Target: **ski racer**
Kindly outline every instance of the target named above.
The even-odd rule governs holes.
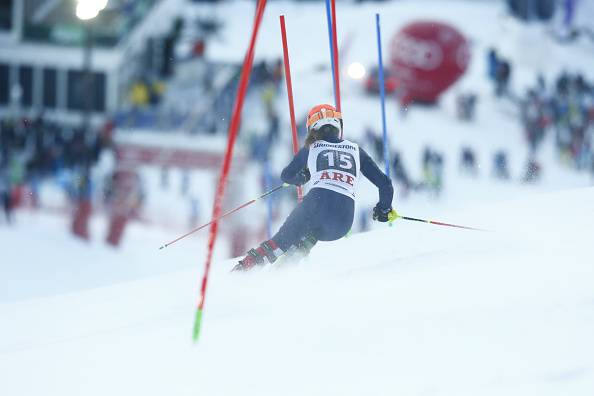
[[[281,177],[284,183],[300,186],[310,181],[309,191],[288,217],[277,233],[271,239],[261,243],[259,247],[249,250],[246,255],[232,270],[249,270],[255,266],[275,262],[282,254],[293,255],[297,253],[305,257],[318,241],[332,241],[340,239],[348,233],[353,223],[356,194],[356,188],[361,174],[368,178],[379,190],[379,201],[373,210],[372,216],[374,220],[382,222],[394,220],[398,214],[392,209],[393,189],[390,178],[382,172],[368,154],[355,143],[339,138],[343,127],[342,116],[332,105],[323,104],[314,107],[309,111],[306,124],[308,133],[304,145],[282,172]]]

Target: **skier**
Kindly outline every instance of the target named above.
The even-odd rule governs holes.
[[[357,184],[361,173],[379,188],[379,201],[373,210],[372,218],[383,223],[396,218],[396,212],[392,209],[393,189],[391,181],[377,166],[367,153],[355,143],[339,138],[343,126],[341,114],[331,105],[323,104],[312,108],[308,114],[306,124],[308,133],[304,145],[281,174],[283,182],[299,186],[310,181],[310,190],[288,217],[277,233],[258,247],[248,251],[246,256],[235,266],[233,270],[247,270],[255,266],[274,262],[285,253],[289,256],[296,254],[305,256],[318,241],[335,241],[346,235],[353,223]]]

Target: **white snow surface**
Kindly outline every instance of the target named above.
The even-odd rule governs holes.
[[[206,232],[159,252],[156,248],[173,237],[170,230],[135,222],[128,228],[120,251],[104,247],[105,218],[93,218],[91,244],[80,243],[67,235],[68,219],[20,212],[13,228],[0,227],[0,395],[367,395],[421,395],[590,396],[594,394],[594,190],[590,176],[559,166],[550,135],[538,157],[543,164],[543,180],[532,186],[518,183],[526,156],[520,125],[505,113],[506,105],[491,99],[491,88],[485,80],[484,50],[491,45],[518,61],[514,82],[516,90],[532,83],[537,70],[552,75],[563,68],[587,70],[593,56],[583,51],[588,46],[561,47],[540,36],[540,26],[522,27],[503,15],[501,3],[458,0],[356,4],[338,2],[339,41],[351,34],[352,45],[343,62],[358,61],[368,65],[375,62],[374,12],[381,11],[385,48],[393,31],[419,16],[452,22],[473,40],[473,59],[468,73],[444,98],[436,109],[412,108],[405,120],[393,111],[396,103],[388,101],[388,124],[393,147],[400,149],[414,179],[420,175],[419,156],[426,143],[446,154],[445,189],[439,200],[418,193],[405,200],[396,195],[395,206],[403,214],[486,228],[494,232],[473,232],[398,220],[393,227],[376,225],[373,231],[316,246],[309,258],[298,265],[263,268],[250,273],[230,274],[234,260],[226,260],[224,237],[217,243],[199,344],[192,344],[191,332],[206,246]],[[313,103],[332,101],[329,71],[314,67],[328,62],[324,4],[269,2],[255,58],[281,56],[278,14],[286,14],[298,117]],[[209,56],[238,60],[245,50],[254,7],[250,1],[218,4],[214,9],[228,20],[221,41],[209,47]],[[361,139],[364,125],[379,127],[379,101],[362,95],[358,83],[343,79],[343,103],[347,138]],[[186,217],[174,194],[159,193],[157,172],[149,171],[147,212],[165,214],[177,228]],[[477,122],[471,125],[454,122],[453,95],[469,88],[480,94]],[[460,177],[456,166],[461,145],[474,146],[481,166],[478,178]],[[490,180],[490,157],[499,148],[509,151],[512,180],[507,183]],[[359,208],[365,210],[378,199],[372,185],[361,185]],[[257,204],[243,212],[244,220],[262,221],[265,206]],[[193,180],[208,181],[205,195],[212,196],[210,175],[197,174]],[[522,51],[521,43],[539,36],[539,45]],[[247,199],[258,193],[255,183],[247,183]],[[208,216],[210,199],[202,198],[202,216]],[[256,180],[251,169],[241,174]],[[537,61],[543,52],[551,62]]]
[[[594,251],[592,244],[594,209],[594,188],[565,191],[486,207],[470,208],[451,217],[467,224],[477,220],[495,232],[462,231],[405,222],[331,243],[320,243],[303,264],[276,269],[269,267],[249,273],[229,274],[233,261],[220,262],[212,271],[201,339],[195,346],[190,337],[199,270],[180,270],[136,281],[46,297],[0,303],[0,355],[0,395],[103,395],[107,394],[184,395],[362,395],[591,395],[594,391]],[[103,256],[94,254],[78,263],[82,266],[109,265]],[[154,251],[143,256],[148,261],[171,265],[173,256],[164,258]],[[4,230],[1,239],[16,243]]]

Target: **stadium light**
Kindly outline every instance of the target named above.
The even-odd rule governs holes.
[[[77,0],[76,11],[76,15],[79,19],[84,20],[89,20],[95,18],[99,13],[102,10],[107,6],[108,0]]]
[[[94,18],[98,15],[99,11],[94,5],[88,2],[79,2],[76,7],[76,15],[79,19],[84,20],[89,20]]]
[[[347,71],[348,76],[353,79],[358,80],[362,79],[366,75],[366,71],[364,66],[360,63],[358,62],[354,62],[349,65]]]
[[[96,1],[99,11],[102,11],[107,6],[108,0],[96,0]]]

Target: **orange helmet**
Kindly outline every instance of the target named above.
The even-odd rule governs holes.
[[[337,128],[339,132],[342,130],[342,117],[341,113],[337,111],[334,107],[328,104],[322,104],[313,107],[308,113],[306,125],[308,130],[312,129],[316,130],[320,128],[325,125],[329,125],[333,126]]]

